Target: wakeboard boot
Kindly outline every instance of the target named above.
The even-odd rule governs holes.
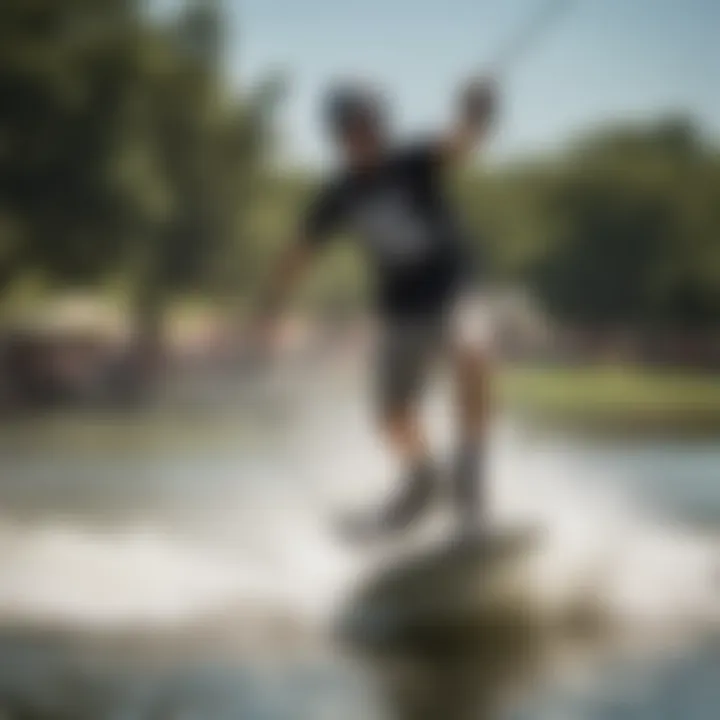
[[[437,469],[431,461],[427,460],[408,471],[401,481],[397,490],[379,507],[365,513],[345,518],[341,525],[341,532],[348,539],[355,542],[370,541],[396,535],[408,530],[423,518],[432,505],[439,493],[439,477]]]

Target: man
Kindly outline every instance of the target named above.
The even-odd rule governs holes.
[[[366,250],[377,280],[377,309],[381,323],[376,373],[380,430],[406,470],[394,494],[374,512],[350,522],[349,532],[366,537],[402,531],[419,519],[437,495],[441,473],[428,448],[418,408],[422,387],[434,359],[443,355],[452,362],[456,389],[458,441],[450,477],[451,489],[461,529],[465,534],[479,531],[482,518],[481,473],[488,416],[488,365],[484,347],[458,335],[454,319],[470,280],[468,249],[443,187],[444,169],[469,156],[490,129],[494,114],[494,95],[490,83],[475,81],[463,91],[456,124],[446,136],[400,149],[390,145],[383,101],[365,86],[347,85],[331,91],[326,108],[328,127],[345,163],[339,173],[327,181],[310,206],[298,238],[283,254],[266,290],[261,323],[266,331],[271,328],[287,295],[318,250],[340,231],[350,232]]]

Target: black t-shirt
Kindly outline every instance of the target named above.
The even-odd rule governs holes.
[[[366,249],[376,273],[378,310],[385,316],[397,317],[435,314],[443,310],[457,293],[468,270],[464,241],[454,212],[444,193],[442,160],[436,144],[424,143],[393,152],[380,164],[371,169],[349,171],[330,180],[320,191],[309,208],[302,233],[303,241],[315,247],[322,245],[340,232],[350,232]]]

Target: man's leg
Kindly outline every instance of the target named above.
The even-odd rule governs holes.
[[[376,371],[379,411],[379,433],[401,465],[401,477],[391,495],[369,516],[360,520],[355,527],[355,534],[364,536],[404,530],[420,517],[434,499],[438,487],[436,466],[431,457],[426,437],[422,426],[420,402],[433,356],[438,350],[437,341],[430,328],[420,324],[386,327],[380,342]]]
[[[457,446],[452,481],[458,517],[462,532],[472,533],[482,529],[487,520],[486,473],[486,464],[492,399],[491,386],[492,375],[490,357],[486,349],[479,345],[458,343],[453,350],[453,360],[455,381],[457,421]]]
[[[380,349],[378,372],[381,431],[393,454],[399,461],[402,469],[399,483],[383,510],[385,524],[391,529],[402,529],[418,519],[434,498],[437,488],[437,469],[432,459],[422,421],[421,403],[431,366],[440,349],[441,336],[438,331],[440,326],[434,317],[392,324],[386,328]]]

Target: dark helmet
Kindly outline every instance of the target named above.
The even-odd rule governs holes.
[[[367,85],[356,83],[344,83],[334,87],[329,91],[325,103],[325,121],[327,129],[335,136],[340,136],[358,124],[366,124],[378,129],[383,129],[386,121],[386,111],[384,98],[375,90]]]

